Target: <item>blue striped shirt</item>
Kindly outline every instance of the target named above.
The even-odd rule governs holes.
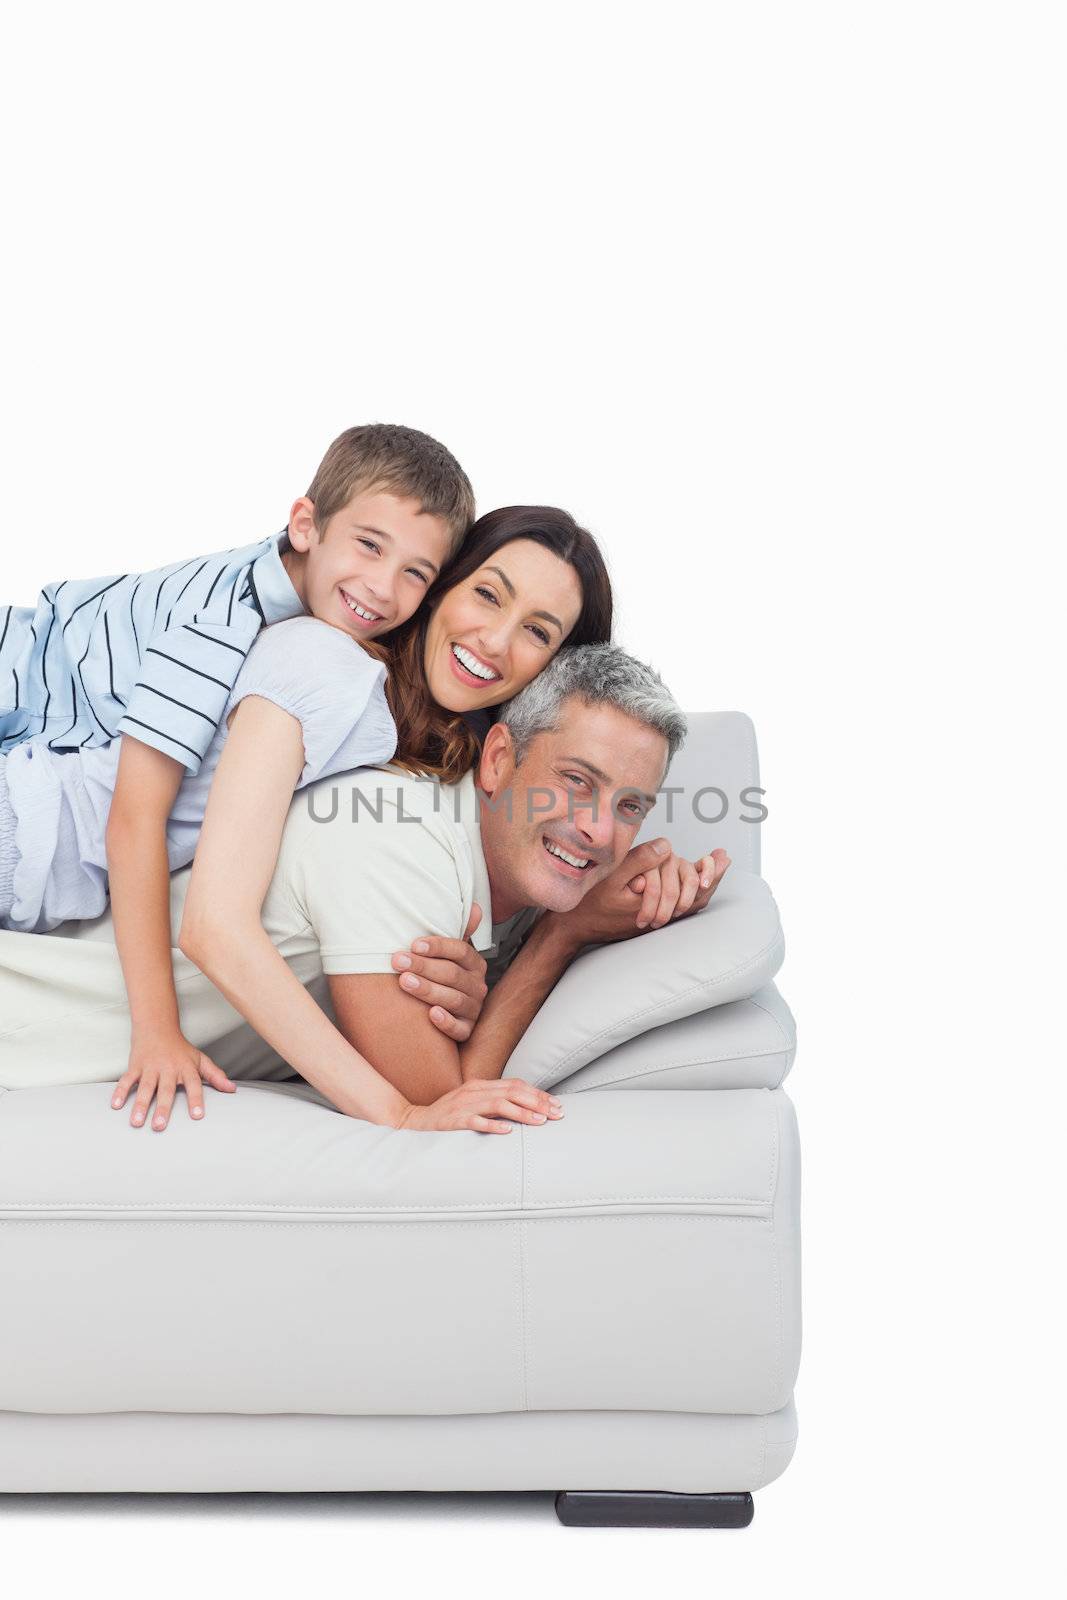
[[[34,607],[0,607],[0,754],[24,742],[43,743],[56,752],[103,745],[126,733],[181,762],[189,773],[196,772],[222,717],[235,679],[261,626],[302,614],[304,609],[280,558],[288,537],[284,532],[251,545],[145,572],[47,584]]]

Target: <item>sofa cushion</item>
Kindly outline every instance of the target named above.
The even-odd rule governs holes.
[[[778,1087],[790,1070],[795,1052],[795,1027],[791,1013],[774,985],[768,984],[748,998],[717,1006],[644,1033],[611,1050],[555,1085],[559,1092],[575,1092],[592,1089],[729,1089]]]
[[[553,1085],[628,1040],[703,1010],[748,997],[772,980],[784,957],[784,941],[776,905],[765,882],[753,873],[731,866],[708,906],[701,912],[629,940],[588,949],[570,966],[541,1007],[507,1063],[504,1074],[541,1086]]]
[[[563,1120],[499,1136],[393,1131],[318,1106],[283,1085],[241,1084],[233,1095],[206,1091],[207,1116],[198,1124],[179,1112],[164,1135],[131,1128],[97,1085],[0,1092],[0,1411],[57,1413],[157,1411],[401,1415],[583,1409],[771,1413],[789,1402],[799,1350],[796,1129],[783,1091],[612,1093],[569,1095]]]

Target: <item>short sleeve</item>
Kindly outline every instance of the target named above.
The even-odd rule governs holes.
[[[144,652],[136,679],[115,732],[127,734],[181,762],[190,774],[196,773],[225,713],[234,686],[262,624],[258,614],[244,606],[237,606],[229,623],[198,614],[191,622],[177,623],[153,635]]]
[[[306,761],[297,787],[303,787],[321,777],[389,760],[396,752],[397,734],[385,694],[386,668],[340,630],[309,616],[275,623],[261,631],[235,683],[225,714],[250,695],[266,698],[294,717],[301,725]]]
[[[387,800],[395,791],[388,773],[376,772],[334,785],[322,784],[295,799],[283,840],[271,893],[285,892],[300,920],[314,931],[326,974],[392,972],[391,955],[424,934],[461,937],[469,908],[471,884],[438,818],[408,814]],[[360,788],[360,802],[352,801],[355,787]]]

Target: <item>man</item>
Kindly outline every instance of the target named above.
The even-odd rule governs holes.
[[[583,946],[637,934],[645,873],[654,883],[659,862],[667,882],[657,921],[706,905],[728,862],[721,852],[692,868],[674,863],[664,840],[630,849],[684,734],[684,719],[656,674],[612,645],[562,651],[489,730],[477,770],[451,789],[391,769],[369,769],[313,786],[295,798],[256,927],[240,925],[214,874],[211,904],[196,903],[195,877],[179,936],[176,979],[185,1036],[207,1045],[238,1021],[227,996],[273,1048],[342,1111],[393,1126],[510,1131],[510,1123],[554,1115],[550,1097],[522,1083],[499,1081],[508,1055],[560,974]],[[66,1030],[68,1056],[83,1049],[92,1035],[97,1059],[120,1059],[105,930],[94,928],[90,938],[55,940],[64,967],[49,1009],[61,1022],[41,1018],[42,991],[26,989],[42,972],[19,971],[24,952],[0,950],[0,1085],[71,1079],[42,1077]],[[513,967],[494,989],[474,1032],[464,1040],[435,1025],[425,1004],[399,984],[393,955],[427,932],[438,941],[460,939],[471,926],[474,945]],[[302,985],[324,973],[337,1028]],[[265,929],[282,979],[256,953]],[[75,952],[92,966],[94,995],[77,972]],[[187,886],[175,883],[176,926]],[[142,1084],[133,1120],[148,1113]],[[439,977],[431,950],[425,984]],[[129,1086],[120,1080],[115,1102],[122,1104]],[[486,920],[472,927],[475,904]]]

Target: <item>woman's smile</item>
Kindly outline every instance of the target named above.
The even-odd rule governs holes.
[[[504,673],[468,646],[453,640],[450,647],[453,659],[452,664],[454,672],[461,682],[476,685],[500,682],[505,677]]]

